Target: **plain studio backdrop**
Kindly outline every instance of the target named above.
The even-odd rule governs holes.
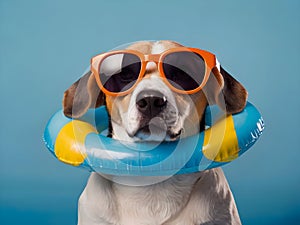
[[[298,224],[300,217],[300,152],[299,119],[300,103],[299,99],[300,5],[299,0],[265,1],[258,0],[246,1],[188,1],[111,1],[91,0],[81,1],[67,0],[63,1],[55,0],[0,0],[0,121],[0,147],[1,151],[0,162],[0,224],[75,224],[77,220],[77,200],[89,176],[88,172],[59,162],[48,151],[42,142],[42,134],[47,121],[51,115],[60,108],[63,93],[88,67],[90,58],[94,55],[111,49],[121,44],[139,40],[153,40],[168,39],[177,41],[189,46],[205,49],[216,54],[221,64],[243,84],[249,92],[249,100],[257,106],[265,119],[266,129],[263,135],[255,146],[240,158],[223,167],[234,194],[243,224],[248,225]]]

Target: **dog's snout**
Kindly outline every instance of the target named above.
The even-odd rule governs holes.
[[[166,107],[167,103],[167,98],[161,93],[157,91],[146,91],[139,93],[136,100],[136,104],[139,111],[145,116],[151,118],[155,117],[157,115]]]

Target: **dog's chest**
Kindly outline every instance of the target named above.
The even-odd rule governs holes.
[[[118,204],[118,210],[120,221],[122,225],[140,225],[147,224],[156,225],[163,224],[176,215],[180,213],[187,203],[193,186],[194,179],[187,179],[186,182],[181,182],[177,179],[172,179],[171,179],[162,183],[144,187],[131,187],[119,185],[114,186],[116,196]]]

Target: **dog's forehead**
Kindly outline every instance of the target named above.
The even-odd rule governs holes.
[[[159,54],[169,49],[182,46],[182,45],[173,41],[161,40],[163,41],[158,41],[152,42],[154,41],[148,41],[138,42],[131,45],[126,49],[136,50],[146,55],[151,54]],[[157,70],[156,66],[154,62],[149,62],[147,65],[146,70],[147,72],[146,73],[152,72]]]
[[[136,50],[144,54],[159,54],[169,49],[182,46],[182,45],[173,41],[160,41],[152,42],[148,41],[144,41],[142,42],[138,42],[131,45],[126,49]]]

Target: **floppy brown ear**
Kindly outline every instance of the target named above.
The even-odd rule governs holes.
[[[103,93],[99,88],[94,77],[90,71],[87,73],[73,84],[64,92],[63,105],[63,110],[64,114],[68,117],[77,118],[82,116],[90,108],[95,108],[105,104],[105,97]]]
[[[245,88],[235,79],[227,72],[220,66],[220,71],[215,67],[212,71],[211,75],[208,81],[204,91],[207,97],[209,103],[216,104],[220,106],[228,114],[232,114],[237,113],[243,110],[246,104],[248,94]]]

